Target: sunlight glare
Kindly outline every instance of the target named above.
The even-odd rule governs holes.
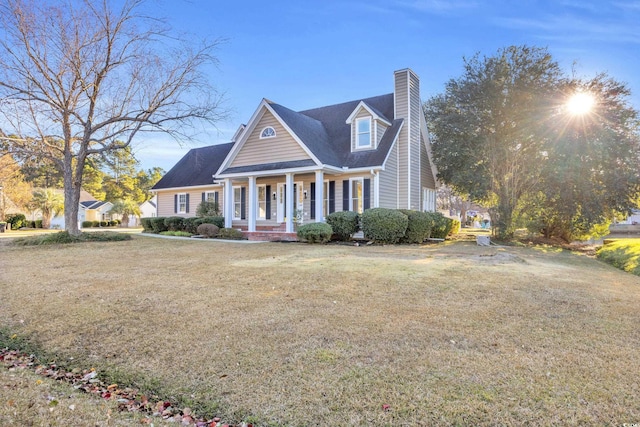
[[[593,95],[585,92],[578,92],[569,99],[567,103],[567,108],[570,114],[575,115],[583,115],[589,113],[592,109],[595,102]]]

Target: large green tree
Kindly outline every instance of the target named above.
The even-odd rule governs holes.
[[[521,197],[539,183],[539,169],[546,140],[543,126],[554,103],[554,95],[561,73],[558,65],[546,50],[540,48],[511,46],[490,57],[475,56],[464,60],[464,73],[460,78],[450,80],[446,85],[445,92],[430,99],[426,105],[427,118],[433,138],[433,154],[439,173],[439,178],[462,194],[468,194],[472,201],[484,204],[489,206],[493,224],[499,237],[510,237],[514,230],[514,215]]]
[[[50,227],[50,223],[53,216],[58,215],[64,211],[64,200],[63,195],[52,189],[38,189],[33,191],[32,207],[36,210],[40,210],[42,215],[42,224],[43,228],[47,229]]]
[[[144,0],[124,0],[120,2],[105,0],[4,0],[0,6],[0,99],[3,103],[1,113],[6,127],[2,138],[10,151],[49,158],[63,174],[65,201],[65,227],[71,234],[78,234],[78,208],[85,163],[89,156],[120,150],[130,145],[136,136],[143,132],[164,132],[179,140],[190,137],[196,123],[216,123],[223,113],[219,106],[220,98],[211,86],[205,67],[217,61],[213,54],[218,42],[186,43],[171,33],[165,23],[144,14],[142,7]]]
[[[631,91],[626,86],[603,73],[592,79],[568,79],[560,85],[560,92],[567,101],[557,110],[550,133],[554,135],[549,144],[546,152],[547,158],[541,170],[539,191],[530,197],[526,206],[530,224],[532,224],[547,237],[558,237],[567,241],[593,235],[595,226],[606,223],[618,212],[627,212],[635,206],[640,186],[640,130],[637,111],[631,107],[628,100]],[[566,106],[577,103],[573,109]]]

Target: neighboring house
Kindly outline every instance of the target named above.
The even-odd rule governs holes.
[[[419,91],[419,79],[411,69],[405,69],[394,72],[394,93],[296,112],[266,99],[262,100],[246,126],[241,126],[230,143],[190,150],[152,189],[157,195],[157,216],[194,216],[198,204],[205,199],[217,201],[227,226],[250,232],[271,230],[293,232],[293,223],[322,222],[329,213],[347,210],[359,212],[369,208],[380,207],[435,211],[435,169],[431,161],[430,147]]]
[[[153,195],[155,196],[150,200],[146,201],[139,205],[140,212],[140,216],[132,215],[129,216],[129,227],[136,227],[141,225],[140,218],[153,217],[157,217],[157,196]]]
[[[109,202],[99,201],[95,199],[92,195],[85,191],[81,190],[78,214],[78,224],[80,228],[83,221],[104,221],[111,220],[111,215],[109,212],[113,205]],[[65,221],[64,214],[56,216],[51,220],[51,228],[58,228],[63,229],[65,226]]]

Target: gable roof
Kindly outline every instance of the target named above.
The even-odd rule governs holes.
[[[213,177],[235,143],[227,143],[192,149],[168,172],[152,187],[152,190],[183,187],[209,185],[213,184]]]
[[[272,103],[270,105],[307,147],[323,164],[338,167],[358,168],[362,167],[381,166],[386,158],[393,141],[402,124],[402,120],[393,120],[394,114],[394,97],[393,93],[384,95],[337,104],[303,111],[295,112],[278,104]],[[348,119],[360,104],[366,105],[368,109],[387,122],[391,123],[377,149],[355,152],[351,151],[351,125],[347,124]]]

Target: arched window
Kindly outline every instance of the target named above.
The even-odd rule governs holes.
[[[270,127],[265,127],[262,131],[260,135],[260,138],[269,138],[274,137],[276,136],[276,132],[274,128],[269,126]]]

